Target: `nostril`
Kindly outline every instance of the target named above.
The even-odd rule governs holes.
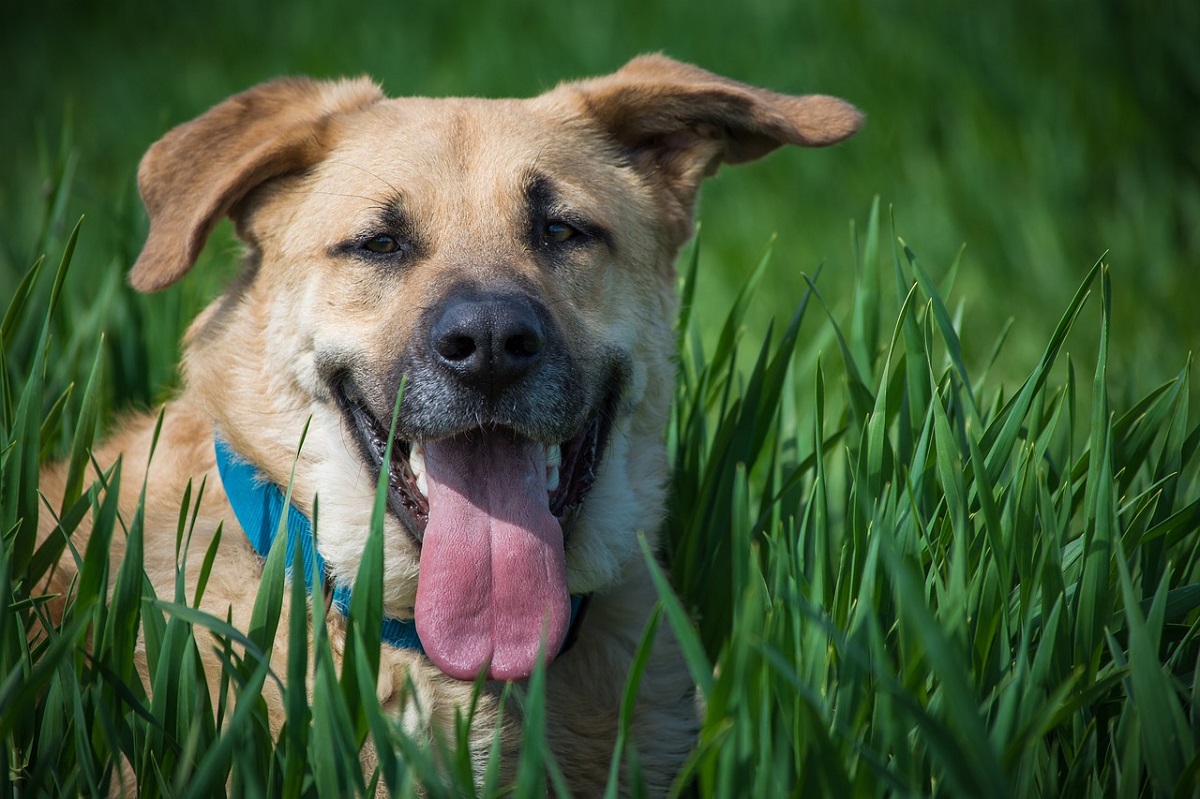
[[[471,336],[463,334],[451,334],[439,338],[434,345],[438,354],[448,361],[462,361],[471,357],[475,352],[477,348],[476,342]]]
[[[504,345],[505,352],[511,357],[519,359],[527,359],[540,353],[544,346],[544,337],[534,330],[519,332],[507,338]]]
[[[455,380],[495,396],[535,370],[548,351],[547,328],[534,304],[522,295],[486,295],[481,298],[467,295],[450,297],[440,308],[429,329],[428,347],[435,363],[452,375]]]

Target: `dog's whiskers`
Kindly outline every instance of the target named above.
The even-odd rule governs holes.
[[[379,181],[389,188],[394,193],[398,196],[402,194],[395,186],[385,179],[371,170],[357,164],[339,160],[330,160],[326,162],[333,165],[343,166],[358,170]]]

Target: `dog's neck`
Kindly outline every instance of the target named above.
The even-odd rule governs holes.
[[[240,457],[219,435],[214,435],[214,442],[218,472],[228,499],[238,521],[256,552],[265,559],[269,553],[286,513],[286,559],[290,579],[297,546],[299,546],[306,590],[311,594],[315,580],[321,580],[326,589],[332,589],[332,605],[346,617],[350,613],[352,588],[350,584],[330,579],[324,561],[316,547],[311,521],[288,501],[282,490],[268,479],[251,463]],[[381,639],[383,643],[396,648],[425,653],[413,619],[384,618]],[[572,595],[571,600],[571,616],[570,629],[559,654],[569,649],[577,637],[587,597]]]

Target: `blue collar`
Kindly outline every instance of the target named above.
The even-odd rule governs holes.
[[[292,504],[285,506],[285,494],[252,464],[237,455],[226,441],[217,434],[214,439],[218,471],[227,496],[237,519],[255,550],[263,558],[267,557],[285,510],[287,515],[286,561],[290,572],[296,547],[300,547],[306,589],[311,594],[314,579],[325,579],[327,574],[325,562],[316,548],[310,520]],[[425,653],[413,619],[383,618],[382,641],[392,647]],[[572,595],[571,600],[571,618],[569,631],[560,652],[566,651],[575,642],[588,597]],[[336,581],[333,586],[332,603],[343,615],[348,615],[351,602],[351,585]]]

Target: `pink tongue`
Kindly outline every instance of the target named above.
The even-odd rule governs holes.
[[[509,434],[476,432],[425,445],[429,511],[420,558],[415,617],[417,630],[427,655],[442,671],[457,679],[472,680],[486,664],[489,679],[514,680],[527,678],[535,667],[543,639],[547,662],[558,652],[569,626],[570,599],[566,583],[565,555],[561,527],[547,505],[544,446]]]

